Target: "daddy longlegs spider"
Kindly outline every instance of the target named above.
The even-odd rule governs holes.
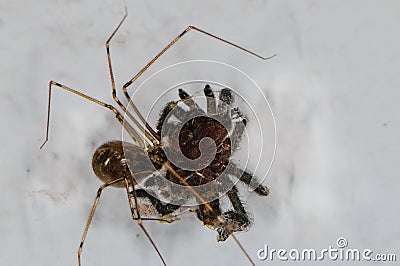
[[[197,191],[192,188],[193,185],[178,173],[181,169],[175,167],[167,159],[163,158],[162,141],[161,135],[150,126],[132,101],[127,89],[135,81],[162,55],[187,33],[193,30],[235,47],[241,50],[264,60],[272,57],[263,57],[253,52],[194,26],[189,26],[166,46],[130,80],[122,86],[122,91],[139,119],[135,118],[125,105],[121,102],[117,96],[110,52],[110,43],[113,38],[127,17],[127,11],[125,7],[125,14],[115,29],[105,43],[110,77],[111,81],[112,97],[122,111],[122,113],[114,106],[103,102],[57,82],[50,80],[48,90],[48,105],[45,142],[40,146],[41,150],[48,140],[49,134],[51,99],[51,94],[53,86],[73,93],[112,111],[123,127],[134,140],[136,144],[131,144],[120,141],[113,141],[104,144],[96,150],[92,160],[92,167],[97,177],[105,183],[98,188],[96,197],[86,224],[78,250],[78,265],[81,266],[81,255],[86,237],[102,192],[106,188],[110,186],[125,188],[130,206],[132,219],[136,221],[165,266],[166,263],[155,243],[143,225],[143,221],[148,220],[167,222],[172,222],[177,219],[172,214],[178,207],[171,204],[167,204],[151,196],[143,189],[135,188],[139,176],[150,175],[148,169],[133,174],[127,166],[127,160],[142,161],[147,155],[153,163],[160,163],[157,169],[165,168],[168,174],[190,190],[201,206],[196,212],[199,219],[203,221],[205,225],[212,227],[219,232],[219,240],[224,240],[231,236],[252,265],[255,265],[249,255],[233,233],[242,229],[234,229],[227,223],[226,218],[238,221],[237,215],[246,215],[237,194],[237,190],[231,190],[230,198],[236,210],[223,213],[215,205],[215,201],[211,202],[206,201]],[[148,198],[162,216],[157,218],[141,217],[137,198]],[[210,99],[206,101],[215,105],[214,94],[207,84],[204,93]],[[266,187],[260,185],[253,191],[262,196],[266,196],[270,190]],[[229,90],[220,93],[220,99],[224,102],[230,102],[232,97]],[[180,89],[179,95],[181,99],[193,104],[189,95]],[[249,185],[252,176],[246,172],[248,176],[242,177],[240,181]],[[231,109],[236,111],[236,115],[242,115],[237,109]],[[208,106],[208,109],[215,111],[215,107]],[[129,122],[130,120],[136,128]],[[121,148],[125,144],[125,149]]]

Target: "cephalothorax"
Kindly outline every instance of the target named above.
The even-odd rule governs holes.
[[[122,112],[110,105],[54,81],[49,82],[48,118],[45,144],[48,138],[50,113],[51,93],[52,86],[66,90],[111,110],[132,139],[134,143],[122,141],[110,141],[100,146],[93,155],[92,166],[95,174],[104,183],[99,189],[78,249],[78,264],[81,265],[81,251],[102,192],[108,186],[124,188],[127,192],[132,218],[136,220],[158,254],[165,266],[165,261],[143,224],[143,220],[154,220],[164,222],[173,222],[179,219],[176,211],[190,202],[191,209],[203,224],[217,231],[219,241],[224,241],[231,235],[252,264],[254,263],[232,233],[245,230],[250,226],[251,222],[240,199],[236,185],[236,179],[250,187],[260,196],[267,196],[270,190],[258,182],[252,187],[255,178],[249,171],[242,169],[231,160],[231,155],[238,149],[247,121],[245,116],[239,109],[234,107],[234,93],[229,89],[213,90],[208,84],[204,84],[203,96],[208,98],[206,108],[201,108],[192,96],[182,89],[178,90],[179,100],[167,103],[161,111],[155,130],[147,123],[131,99],[126,89],[140,76],[164,53],[184,35],[191,30],[194,30],[231,45],[260,58],[266,59],[252,52],[193,26],[188,27],[170,43],[127,83],[122,88],[125,96],[129,101],[138,119],[136,119],[124,104],[117,98],[109,48],[109,43],[125,19],[126,15],[106,42],[107,54],[112,86],[112,95]],[[154,208],[156,215],[149,217],[141,215],[139,200],[145,200]],[[232,208],[221,209],[220,197],[227,197]]]

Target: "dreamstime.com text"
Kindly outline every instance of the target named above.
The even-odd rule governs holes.
[[[319,250],[313,249],[304,249],[300,250],[296,249],[276,249],[270,248],[266,245],[257,251],[257,255],[260,260],[267,260],[274,261],[272,260],[291,261],[321,261],[325,260],[340,261],[378,261],[393,262],[397,260],[396,254],[375,253],[370,249],[364,249],[348,248],[348,242],[345,238],[341,237],[336,240],[337,247],[330,246],[327,248]]]

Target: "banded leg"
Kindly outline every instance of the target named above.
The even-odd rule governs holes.
[[[227,193],[227,195],[234,209],[223,213],[223,217],[224,217],[226,221],[230,226],[233,231],[243,231],[247,230],[250,226],[251,222],[243,205],[243,204],[240,199],[236,186],[233,186]]]
[[[121,26],[126,18],[128,14],[127,12],[127,8],[125,6],[125,14],[113,32],[107,40],[105,44],[106,48],[107,58],[110,76],[112,89],[112,96],[114,100],[135,124],[136,125],[140,128],[142,132],[145,132],[145,130],[140,124],[127,109],[117,96],[116,91],[115,81],[113,71],[111,60],[110,46],[110,42]],[[151,143],[155,144],[161,139],[158,135],[148,123],[144,119],[143,120],[141,114],[140,116],[141,120],[145,126],[146,128],[150,133],[147,132],[149,139],[153,142]],[[140,113],[134,104],[131,105],[136,113],[140,114]]]
[[[216,230],[218,234],[217,239],[217,241],[224,241],[228,238],[230,234],[225,228],[226,225],[221,223],[219,219],[222,215],[220,207],[220,203],[219,198],[208,203],[209,206],[208,206],[204,204],[199,205],[197,210],[196,211],[196,215],[199,220],[203,222],[203,224]],[[209,208],[207,207],[211,207],[211,209]]]
[[[170,132],[165,130],[174,130],[177,128],[181,128],[183,121],[186,121],[193,117],[205,115],[204,111],[200,107],[193,109],[191,108],[188,110],[183,109],[182,107],[177,104],[180,102],[171,101],[163,108],[160,114],[156,127],[156,128],[160,136],[162,128],[164,131],[164,136],[171,136]],[[176,119],[167,120],[167,123],[165,124],[167,118],[171,111],[173,115]],[[186,106],[190,107],[189,105]],[[169,125],[170,126],[164,126]]]
[[[170,162],[165,162],[164,165],[171,174],[172,174],[182,182],[193,194],[202,205],[209,213],[218,212],[218,208],[216,211],[210,204],[210,203],[205,201],[204,198],[195,191],[190,184],[188,184],[186,180],[181,177],[172,167],[169,163]],[[251,264],[251,265],[255,265],[255,264],[245,249],[233,233],[233,232],[230,228],[230,227],[225,221],[222,215],[216,215],[218,221],[221,225],[220,229],[221,228],[226,231],[227,236],[231,235],[233,239],[236,243],[242,252],[246,257]],[[218,234],[221,235],[221,233]]]
[[[185,115],[186,111],[181,108],[176,101],[172,101],[168,103],[167,103],[160,113],[156,126],[156,129],[158,132],[159,135],[166,119],[171,111],[174,110],[174,115],[177,116],[181,117]]]
[[[259,180],[252,174],[246,170],[239,169],[241,168],[235,164],[232,163],[232,170],[227,174],[230,174],[234,176],[240,180],[241,182],[245,184],[256,193],[261,196],[266,196],[268,195],[270,191],[268,187],[267,186],[263,186]],[[256,187],[255,184],[259,184]]]
[[[240,146],[241,141],[247,122],[246,117],[242,114],[238,108],[233,108],[231,111],[231,116],[233,125],[233,129],[231,133],[232,152],[233,151],[237,151]]]
[[[136,190],[136,196],[140,198],[147,198],[156,209],[158,213],[162,216],[164,216],[170,214],[179,208],[180,208],[180,206],[162,202],[162,201],[154,197],[144,190],[143,189],[140,189]]]
[[[131,102],[133,108],[135,112],[143,123],[146,124],[146,121],[132,101],[130,96],[127,90],[127,88],[141,76],[152,64],[170,48],[188,32],[194,30],[199,32],[210,37],[220,41],[237,48],[261,59],[267,60],[277,55],[275,54],[269,57],[264,57],[255,53],[236,44],[219,37],[194,26],[188,26],[184,31],[175,38],[165,47],[148,63],[130,80],[122,87],[123,91],[125,95],[129,102]]]
[[[222,175],[220,178],[222,184],[221,187],[223,191],[227,191],[226,195],[228,198],[234,210],[225,211],[222,215],[224,219],[229,226],[233,232],[243,231],[247,230],[250,226],[251,222],[240,198],[238,189],[234,183],[228,175]]]
[[[251,226],[251,222],[243,205],[240,199],[237,188],[233,184],[228,177],[224,178],[225,185],[230,187],[227,193],[227,195],[232,205],[233,209],[225,212],[221,214],[220,202],[219,198],[209,203],[213,211],[208,210],[205,205],[199,205],[198,211],[196,209],[197,218],[202,221],[205,225],[215,229],[218,233],[217,241],[224,241],[234,232],[243,231],[247,230]],[[218,219],[219,215],[225,220],[225,224],[222,224]],[[228,226],[230,231],[226,230]]]
[[[65,90],[82,97],[90,101],[103,107],[108,109],[113,112],[118,120],[127,131],[132,138],[140,147],[144,148],[144,140],[140,134],[130,125],[128,121],[126,121],[122,115],[113,105],[107,104],[89,96],[82,93],[66,86],[54,81],[50,81],[48,89],[48,107],[47,114],[46,131],[46,135],[45,139],[43,143],[40,147],[40,150],[47,143],[49,135],[50,117],[51,104],[52,86],[56,86],[58,88]]]
[[[216,115],[216,106],[215,97],[213,92],[210,86],[210,85],[206,84],[204,89],[204,93],[207,98],[207,115],[211,117]]]
[[[233,233],[233,231],[230,225],[222,214],[219,198],[205,204],[199,205],[196,211],[196,215],[199,220],[203,222],[204,225],[213,229],[217,231],[218,235],[217,236],[217,242],[224,241]]]
[[[233,95],[231,90],[227,88],[225,88],[220,91],[219,96],[219,100],[220,100],[217,106],[217,113],[220,118],[223,122],[224,125],[229,125],[230,127],[226,130],[230,131],[232,126],[231,115],[231,106],[234,101],[234,95]]]
[[[155,218],[141,218],[140,214],[137,197],[138,197],[137,192],[135,189],[135,182],[133,176],[129,177],[129,182],[125,177],[126,192],[127,190],[128,199],[130,207],[132,219],[137,221],[138,224],[158,255],[162,262],[164,266],[166,266],[166,263],[161,253],[153,240],[150,235],[145,228],[143,224],[143,220],[145,220],[165,221],[166,220]],[[133,202],[132,199],[132,195],[133,197]]]
[[[93,205],[87,222],[85,228],[80,244],[78,250],[77,254],[78,258],[78,265],[81,266],[81,256],[83,245],[85,240],[92,220],[96,209],[99,202],[102,191],[106,188],[116,183],[120,182],[124,180],[124,178],[120,178],[107,183],[106,183],[99,187],[99,188],[97,192],[97,196],[96,197]]]
[[[200,115],[205,115],[205,113],[198,105],[188,93],[182,89],[179,89],[178,95],[184,103],[186,105],[189,107],[191,112],[194,112],[199,114]]]

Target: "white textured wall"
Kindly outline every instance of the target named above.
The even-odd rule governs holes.
[[[53,79],[107,102],[112,103],[104,42],[122,16],[125,4],[129,10],[129,17],[112,44],[113,59],[118,87],[130,79],[152,56],[188,25],[193,24],[266,55],[278,53],[271,61],[262,61],[197,34],[189,35],[153,67],[151,72],[173,63],[191,59],[211,59],[229,63],[245,71],[260,85],[270,102],[276,116],[278,137],[276,160],[266,182],[273,190],[268,200],[252,196],[247,201],[256,222],[249,232],[237,235],[252,257],[260,265],[281,265],[279,261],[257,261],[256,251],[267,244],[272,248],[308,248],[323,249],[335,244],[337,237],[344,236],[352,248],[369,248],[377,252],[398,253],[400,239],[398,193],[400,189],[399,174],[399,140],[400,58],[399,41],[400,5],[398,1],[210,1],[197,5],[175,1],[142,2],[110,1],[0,1],[0,101],[1,129],[0,265],[75,265],[77,247],[99,182],[91,171],[91,155],[96,147],[107,140],[120,138],[121,128],[110,113],[69,93],[54,91],[50,140],[42,151],[38,149],[44,137],[47,102],[47,82]],[[124,191],[112,189],[105,192],[88,237],[83,256],[83,265],[160,265],[159,260],[135,223],[131,221]],[[186,218],[172,225],[153,223],[145,224],[170,265],[246,265],[247,261],[232,240],[216,244],[214,232],[204,227],[194,218]],[[149,97],[142,99],[138,107],[151,105],[153,95],[149,91]],[[326,260],[318,265],[338,264]],[[314,264],[298,261],[295,265]]]

